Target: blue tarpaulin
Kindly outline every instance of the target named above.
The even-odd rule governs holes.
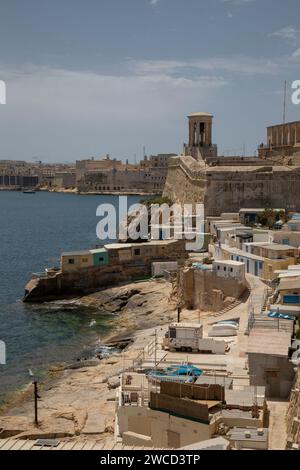
[[[295,316],[286,314],[284,314],[276,312],[269,312],[267,317],[274,318],[289,320],[294,321],[296,319]]]

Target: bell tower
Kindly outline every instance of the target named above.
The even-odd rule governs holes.
[[[189,148],[196,147],[207,147],[205,148],[211,147],[212,143],[212,127],[213,115],[206,113],[194,113],[188,116],[189,122]]]
[[[183,154],[192,156],[198,160],[208,161],[213,158],[217,157],[217,146],[212,144],[212,129],[213,115],[208,113],[202,112],[197,113],[193,113],[188,116],[189,124],[189,141],[188,145],[184,144],[184,150]]]

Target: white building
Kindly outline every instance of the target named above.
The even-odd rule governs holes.
[[[213,262],[213,270],[216,274],[217,276],[225,278],[231,278],[236,279],[240,281],[244,281],[245,279],[245,264],[242,262],[240,262],[232,260],[218,260]]]

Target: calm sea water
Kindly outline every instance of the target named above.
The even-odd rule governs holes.
[[[28,374],[29,368],[42,378],[53,364],[75,360],[79,357],[87,357],[94,353],[96,344],[101,344],[101,338],[110,328],[107,315],[87,310],[69,309],[58,303],[35,305],[21,303],[25,285],[33,272],[42,272],[46,266],[58,266],[61,252],[95,247],[100,242],[96,236],[96,208],[101,203],[113,203],[118,210],[118,198],[113,196],[85,196],[40,192],[33,194],[24,194],[20,192],[0,192],[0,340],[5,340],[7,351],[7,365],[0,365],[0,404],[14,391],[29,381]],[[128,197],[129,204],[138,202],[140,197]]]

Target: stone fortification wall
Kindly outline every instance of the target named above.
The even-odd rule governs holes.
[[[180,156],[170,159],[168,174],[164,191],[164,195],[178,203],[205,203],[205,215],[217,216],[224,212],[237,212],[242,208],[252,208],[263,207],[284,208],[288,210],[300,210],[300,167],[273,166],[220,166],[210,167],[188,156]]]
[[[197,203],[204,203],[207,186],[207,182],[205,174],[203,170],[204,167],[191,156],[180,157],[174,157],[170,159],[167,178],[163,194],[168,197],[174,202],[182,204]]]

